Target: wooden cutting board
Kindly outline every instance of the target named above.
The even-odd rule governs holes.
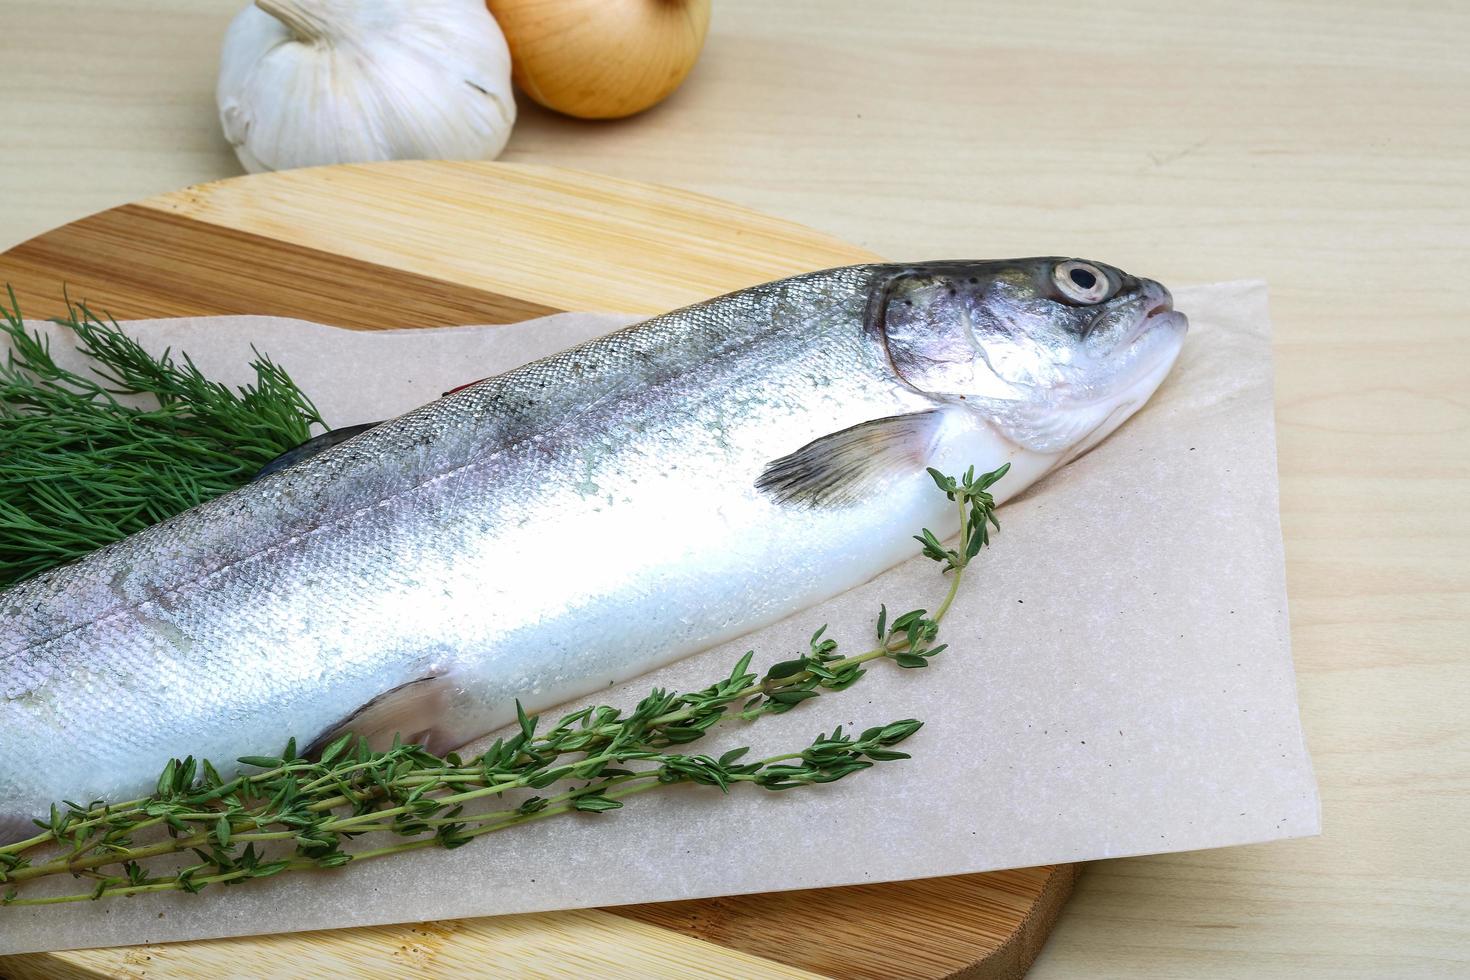
[[[39,318],[64,312],[64,293],[118,319],[240,313],[274,314],[363,329],[514,321],[558,311],[597,310],[655,313],[759,282],[820,268],[873,260],[878,256],[812,230],[700,195],[562,169],[490,163],[412,162],[324,168],[249,176],[194,187],[100,213],[39,236],[0,255],[0,281],[13,285],[25,316]],[[1077,869],[1065,865],[906,882],[589,910],[0,958],[0,977],[425,976],[653,976],[1017,977],[1031,964],[1071,889]]]

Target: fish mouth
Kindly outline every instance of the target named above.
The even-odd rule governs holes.
[[[1162,363],[1171,363],[1178,352],[1189,326],[1187,317],[1174,309],[1171,295],[1160,287],[1159,292],[1145,299],[1146,306],[1130,334],[1116,350],[1135,363],[1135,371],[1140,374],[1151,374]]]
[[[1182,335],[1188,331],[1188,317],[1174,309],[1171,294],[1160,285],[1156,290],[1150,290],[1144,301],[1145,305],[1142,316],[1137,323],[1131,337],[1125,342],[1125,346],[1131,346],[1147,335],[1158,330],[1169,330]]]
[[[1162,329],[1170,329],[1182,334],[1188,331],[1188,320],[1185,315],[1175,310],[1169,304],[1151,310],[1146,314],[1139,327],[1140,334],[1153,330]]]
[[[1146,403],[1171,371],[1183,347],[1183,340],[1188,328],[1188,318],[1172,309],[1172,304],[1165,300],[1149,309],[1136,325],[1132,338],[1120,348],[1131,362],[1131,368],[1124,372],[1106,400],[1113,402],[1111,408],[1090,431],[1077,440],[1062,458],[1062,466],[1080,457],[1099,444]]]
[[[1168,374],[1180,353],[1189,327],[1187,316],[1173,309],[1170,295],[1161,286],[1158,293],[1147,298],[1146,305],[1125,338],[1106,358],[1114,367],[1112,381],[1104,388],[1099,400],[1113,400],[1130,414],[1145,402]]]
[[[1133,364],[1120,386],[1127,394],[1138,398],[1139,405],[1146,400],[1169,372],[1180,353],[1189,327],[1187,316],[1172,309],[1172,304],[1166,300],[1152,307],[1140,321],[1135,329],[1133,339],[1123,347]]]

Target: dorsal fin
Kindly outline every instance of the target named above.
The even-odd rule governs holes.
[[[318,435],[279,455],[266,464],[252,478],[252,482],[299,462],[312,457],[380,424],[380,422],[371,422],[337,428]]]

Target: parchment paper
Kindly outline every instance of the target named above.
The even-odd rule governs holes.
[[[1256,842],[1318,833],[1320,806],[1299,723],[1290,653],[1276,474],[1269,323],[1263,282],[1239,282],[1181,290],[1176,299],[1193,324],[1179,363],[1151,404],[1095,451],[1002,509],[1002,529],[974,569],[942,632],[951,648],[923,671],[876,668],[851,691],[814,700],[785,715],[716,730],[698,752],[749,743],[772,751],[806,744],[817,731],[921,717],[927,726],[902,746],[915,756],[832,784],[775,795],[743,786],[726,799],[707,787],[681,787],[637,797],[615,814],[561,817],[485,838],[452,852],[433,850],[330,872],[280,877],[235,888],[36,909],[0,909],[0,953],[302,930],[894,880]],[[440,393],[630,322],[630,317],[572,313],[513,326],[361,333],[282,319],[246,317],[134,322],[127,327],[150,348],[186,349],[210,375],[243,382],[251,343],[287,367],[335,425],[390,417]],[[933,605],[944,589],[933,562],[918,558],[824,605],[606,692],[604,702],[630,706],[653,685],[685,690],[710,684],[750,647],[761,666],[793,656],[822,622],[851,650],[861,649],[880,601],[893,610]]]

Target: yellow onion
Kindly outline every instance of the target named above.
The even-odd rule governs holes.
[[[487,0],[487,4],[504,34],[511,50],[513,79],[530,98],[548,108],[581,118],[618,118],[639,112],[663,100],[683,82],[702,49],[710,17],[710,0]]]

